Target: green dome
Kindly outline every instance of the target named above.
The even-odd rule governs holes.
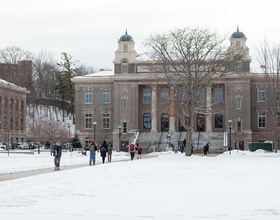
[[[125,34],[120,37],[120,41],[133,41],[133,40],[132,36],[127,34],[127,30],[126,30]]]
[[[236,31],[230,36],[233,38],[244,38],[245,36],[245,34],[243,32],[239,31],[239,27],[237,27],[237,31]]]

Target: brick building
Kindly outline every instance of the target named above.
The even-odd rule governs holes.
[[[118,41],[118,47],[115,53],[114,66],[114,71],[101,71],[97,73],[76,77],[71,80],[75,83],[75,99],[76,131],[84,146],[95,136],[99,144],[105,139],[111,141],[115,149],[126,150],[129,143],[136,140],[141,144],[145,151],[164,150],[169,139],[169,134],[173,144],[179,146],[186,137],[186,133],[174,111],[172,111],[172,103],[168,103],[160,97],[171,95],[166,82],[159,79],[156,74],[145,68],[150,62],[137,60],[138,55],[134,48],[135,43],[132,37],[126,33]],[[199,150],[209,141],[211,151],[222,151],[226,150],[225,137],[229,137],[229,129],[233,148],[248,149],[249,142],[270,141],[279,142],[279,128],[275,129],[272,122],[273,118],[268,111],[269,107],[266,97],[265,78],[263,74],[250,72],[250,62],[249,49],[246,44],[247,37],[238,29],[230,36],[230,50],[232,54],[232,59],[227,71],[233,73],[226,77],[218,79],[209,86],[205,95],[205,103],[215,100],[221,103],[223,114],[197,115],[195,122],[193,141],[195,148]],[[240,59],[236,59],[235,55],[241,51],[244,56]]]
[[[29,92],[25,88],[17,86],[14,84],[1,79],[0,80],[0,141],[8,143],[21,142],[26,142],[26,108],[27,110],[26,101],[26,97]]]

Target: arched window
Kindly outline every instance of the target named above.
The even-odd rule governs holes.
[[[121,73],[123,74],[127,74],[128,72],[128,62],[125,58],[123,61],[122,59],[121,68]]]
[[[150,129],[151,127],[151,115],[149,113],[145,113],[143,116],[143,128],[146,129]]]

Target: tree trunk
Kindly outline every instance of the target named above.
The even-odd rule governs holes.
[[[188,127],[187,130],[186,135],[186,139],[185,154],[187,156],[191,156],[191,148],[192,138],[192,134],[193,132],[191,127]]]

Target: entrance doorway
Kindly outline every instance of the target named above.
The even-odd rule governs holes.
[[[169,128],[169,115],[165,113],[164,112],[161,116],[161,131],[163,131],[167,128]]]

